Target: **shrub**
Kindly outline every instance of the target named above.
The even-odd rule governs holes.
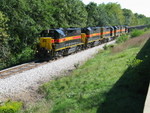
[[[129,39],[129,36],[127,35],[123,35],[119,37],[117,37],[116,42],[117,43],[122,43]]]
[[[130,60],[128,61],[127,64],[130,68],[134,68],[138,66],[142,61],[143,60],[138,59],[134,58],[136,59]]]
[[[138,30],[136,29],[132,31],[131,34],[131,38],[139,36],[143,34],[145,32],[142,30]]]
[[[20,102],[16,102],[8,101],[0,105],[0,113],[14,113],[18,112],[21,108],[22,107],[22,103]]]
[[[21,53],[17,55],[17,59],[19,62],[20,63],[26,62],[31,60],[32,59],[33,59],[34,54],[33,56],[34,52],[31,48],[32,47],[25,47],[27,48],[23,49]]]
[[[105,44],[103,48],[105,50],[107,50],[114,47],[115,45],[114,44],[110,44],[110,45]]]

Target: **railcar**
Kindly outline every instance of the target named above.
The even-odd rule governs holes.
[[[67,55],[79,50],[84,46],[85,40],[85,35],[83,34],[81,34],[81,28],[70,28],[64,29],[60,28],[58,29],[54,29],[46,30],[41,33],[40,42],[40,47],[38,49],[36,56],[39,58],[43,58],[47,57],[51,58],[61,56]]]
[[[95,27],[77,28],[69,28],[63,29],[65,28],[51,29],[42,31],[40,39],[40,43],[38,49],[37,47],[37,52],[36,57],[41,58],[39,59],[47,58],[51,59],[56,57],[63,56],[91,47],[96,46],[102,43],[107,42],[114,39],[119,36],[125,34],[129,32],[133,29],[142,29],[148,26],[134,26],[130,27],[126,26],[107,26],[105,27]]]
[[[148,25],[139,25],[137,26],[129,26],[127,27],[128,31],[129,32],[130,32],[135,29],[140,29],[138,30],[143,29],[148,27]]]
[[[40,44],[37,51],[36,57],[41,58],[50,58],[50,59],[55,57],[64,56],[81,50],[99,45],[102,43],[110,41],[113,37],[118,36],[114,33],[117,33],[117,29],[116,32],[113,26],[112,28],[111,26],[109,27],[96,27],[78,28],[69,28],[63,29],[65,28],[51,29],[42,31],[40,39]]]
[[[81,34],[85,34],[86,38],[85,37],[86,40],[85,45],[84,45],[86,49],[87,46],[87,48],[95,46],[100,44],[100,41],[102,37],[101,36],[101,28],[99,27],[88,27],[86,28],[82,28],[81,32],[83,33]]]
[[[120,25],[120,35],[122,35],[126,33],[126,27],[122,25]]]
[[[115,35],[115,29],[114,28],[110,26],[105,26],[107,27],[101,27],[101,35],[102,33],[101,37],[103,40],[103,42],[107,42],[113,39],[114,39]]]
[[[120,26],[113,26],[114,30],[114,36],[116,37],[120,36]]]

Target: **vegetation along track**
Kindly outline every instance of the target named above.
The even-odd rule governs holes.
[[[37,67],[51,62],[52,61],[54,60],[46,61],[44,61],[42,62],[38,60],[37,60],[35,61],[34,61],[27,63],[16,66],[2,70],[0,72],[0,79],[3,79],[12,75],[24,72],[25,71],[32,69]],[[62,58],[61,56],[59,59]],[[75,54],[74,52],[73,54]],[[56,58],[55,60],[57,60]]]

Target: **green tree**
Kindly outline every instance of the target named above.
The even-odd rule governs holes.
[[[127,9],[123,9],[123,14],[125,18],[125,20],[124,24],[127,25],[132,25],[132,24],[134,20],[134,15],[131,10]]]
[[[6,23],[8,20],[8,19],[0,10],[0,69],[2,69],[2,68],[7,66],[6,63],[6,62],[9,57],[10,53],[10,49],[8,45],[9,37],[8,32],[7,34],[7,29],[8,27]]]
[[[9,45],[11,49],[11,54],[13,59],[17,59],[13,61],[10,58],[10,62],[12,61],[13,63],[11,64],[15,64],[18,63],[24,59],[22,54],[27,54],[25,53],[32,50],[28,50],[33,48],[35,45],[37,38],[38,37],[40,32],[45,29],[48,29],[53,22],[54,22],[52,17],[51,14],[53,7],[52,9],[52,5],[48,5],[50,4],[50,1],[48,0],[25,0],[1,0],[0,3],[1,11],[7,16],[9,20],[7,21],[8,27],[8,33],[10,38],[9,43]]]
[[[90,2],[86,7],[86,9],[88,13],[87,22],[87,26],[97,26],[99,23],[100,14],[99,11],[97,4],[93,2]]]
[[[68,8],[66,15],[67,20],[70,27],[80,27],[78,28],[85,27],[86,26],[87,16],[87,12],[85,8],[85,6],[82,1],[78,0],[66,0],[67,2],[67,10]]]
[[[110,25],[109,22],[109,18],[105,8],[106,5],[103,3],[104,4],[100,4],[98,7],[98,11],[100,16],[99,17],[99,21],[98,19],[99,23],[98,21],[98,26],[106,26]]]
[[[51,4],[54,8],[53,9],[54,11],[53,15],[52,15],[55,20],[55,24],[54,24],[51,26],[55,28],[58,27],[85,27],[86,25],[87,13],[85,9],[85,7],[82,1],[78,0],[52,0]]]
[[[114,3],[108,3],[107,5],[106,3],[105,9],[107,13],[110,26],[111,25],[123,25],[124,21],[123,11],[122,10],[120,4]]]

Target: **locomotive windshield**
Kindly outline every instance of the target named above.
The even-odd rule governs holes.
[[[64,32],[60,29],[54,29],[50,30],[46,30],[41,33],[41,36],[44,37],[50,37],[54,39],[57,39],[65,37],[65,36]]]

